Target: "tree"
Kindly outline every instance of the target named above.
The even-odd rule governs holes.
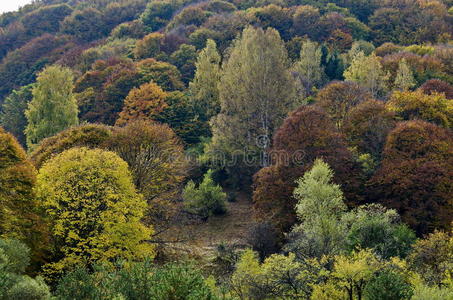
[[[333,172],[329,166],[319,158],[314,163],[312,168],[296,181],[298,186],[294,189],[294,198],[298,201],[295,207],[297,216],[301,223],[294,228],[290,234],[291,237],[298,236],[298,239],[286,246],[287,250],[297,253],[298,257],[305,258],[316,257],[320,258],[324,255],[331,256],[337,253],[341,250],[345,232],[343,224],[340,223],[340,219],[346,208],[344,201],[344,197],[339,185],[332,183]]]
[[[369,188],[368,198],[372,201],[380,203],[389,208],[395,209],[400,213],[402,220],[420,235],[431,232],[437,228],[449,228],[452,221],[452,208],[450,204],[453,186],[450,179],[453,173],[452,150],[453,139],[450,131],[429,123],[421,121],[400,122],[395,129],[388,135],[383,154],[384,158],[380,167],[368,184]]]
[[[452,267],[451,254],[453,250],[453,236],[451,232],[434,231],[424,239],[418,240],[413,247],[413,250],[408,258],[410,268],[420,274],[423,279],[427,284],[440,286],[450,278]]]
[[[296,202],[292,194],[296,185],[295,181],[311,168],[314,161],[318,158],[322,158],[335,172],[335,183],[340,184],[350,205],[359,201],[360,181],[358,175],[358,166],[354,161],[351,153],[347,148],[344,138],[338,131],[330,118],[318,108],[313,106],[302,106],[287,117],[282,125],[277,131],[274,137],[273,148],[269,151],[272,159],[272,165],[262,169],[255,174],[253,199],[256,216],[260,219],[273,223],[280,232],[289,230],[296,220],[295,209]]]
[[[114,153],[98,149],[91,149],[81,147],[67,150],[48,161],[40,170],[37,178],[36,195],[49,216],[50,229],[53,237],[52,253],[54,261],[45,266],[45,271],[50,278],[77,265],[91,264],[98,261],[111,261],[118,258],[131,259],[137,259],[154,256],[154,247],[146,242],[151,237],[153,230],[140,222],[146,207],[146,203],[140,194],[136,192],[127,164]]]
[[[307,298],[310,294],[311,290],[311,286],[317,278],[316,267],[308,261],[305,264],[298,261],[293,253],[286,255],[274,254],[267,258],[260,264],[258,256],[254,251],[247,249],[242,253],[236,266],[236,269],[232,277],[232,294],[242,299],[264,299],[270,297],[280,299],[298,299]]]
[[[356,148],[359,153],[369,153],[377,163],[382,160],[382,153],[388,133],[396,126],[395,114],[387,109],[383,102],[375,100],[368,100],[359,104],[350,110],[348,115],[345,120],[342,129],[346,136],[349,145]]]
[[[105,148],[106,143],[112,137],[112,128],[106,125],[94,124],[84,124],[82,125],[74,126],[60,132],[54,136],[43,139],[39,145],[30,153],[30,159],[37,169],[41,168],[47,160],[60,153],[71,148],[79,147],[96,148]]]
[[[341,219],[342,224],[346,227],[347,233],[345,243],[347,250],[351,251],[361,249],[372,249],[376,254],[385,259],[389,259],[392,257],[399,257],[404,258],[409,254],[416,239],[415,233],[404,224],[395,210],[385,208],[378,204],[368,204],[370,205],[361,206],[343,215]]]
[[[405,59],[402,59],[399,64],[398,70],[395,78],[394,85],[397,89],[404,91],[411,90],[409,89],[413,88],[416,84],[412,71],[409,67]]]
[[[41,220],[38,213],[38,204],[35,199],[33,189],[36,179],[36,171],[32,164],[28,161],[25,152],[12,135],[6,132],[0,126],[0,227],[0,236],[16,238],[25,242],[34,248],[34,259],[37,259],[38,253],[42,249],[43,237],[39,231],[43,229]]]
[[[67,34],[75,36],[78,39],[83,42],[89,42],[100,39],[109,33],[109,29],[107,25],[104,21],[102,17],[102,13],[98,10],[94,8],[86,8],[82,10],[74,10],[71,15],[67,16],[61,23],[61,32]]]
[[[143,120],[128,123],[125,127],[114,128],[111,138],[107,142],[106,148],[118,154],[121,158],[127,162],[132,173],[134,183],[137,188],[143,195],[148,204],[146,211],[145,222],[161,229],[161,227],[167,226],[176,212],[176,194],[180,191],[181,185],[186,175],[187,169],[187,162],[185,158],[182,144],[173,131],[166,125],[151,122]]]
[[[255,171],[258,166],[270,164],[266,153],[269,148],[274,130],[281,124],[287,113],[294,105],[294,87],[287,69],[287,53],[283,43],[277,31],[271,28],[265,30],[248,27],[244,31],[240,38],[235,41],[228,60],[224,64],[219,87],[221,113],[212,120],[212,126],[213,136],[211,150],[220,150],[229,157],[237,156],[239,161],[234,168],[243,175],[249,176],[250,170]],[[252,154],[250,159],[255,160],[250,166],[246,166],[243,160],[246,151]],[[263,156],[260,162],[256,161],[260,159],[260,155]]]
[[[376,256],[369,250],[361,250],[348,255],[340,255],[336,256],[333,268],[332,276],[335,280],[338,287],[345,290],[347,293],[349,300],[354,300],[356,294],[358,299],[362,299],[364,290],[368,282],[372,279],[374,274],[379,268],[380,264]]]
[[[196,111],[198,111],[201,119],[204,121],[208,121],[220,112],[219,92],[220,72],[220,64],[221,58],[217,50],[216,44],[213,40],[208,39],[206,46],[199,54],[195,65],[196,69],[194,80],[189,85],[191,100]]]
[[[194,78],[196,67],[197,52],[195,46],[192,45],[182,44],[179,49],[172,53],[170,57],[172,64],[176,66],[181,73],[181,79],[186,86],[189,82]]]
[[[295,35],[300,36],[308,35],[310,38],[315,39],[317,38],[316,34],[318,31],[317,25],[319,24],[319,20],[321,16],[318,8],[312,6],[306,5],[304,6],[298,6],[295,11],[293,17],[293,24],[292,29]]]
[[[383,269],[385,270],[379,272],[367,283],[364,292],[365,299],[374,300],[412,299],[413,292],[413,288],[407,281],[404,277],[397,273],[390,270]]]
[[[141,40],[137,41],[136,46],[134,50],[134,56],[139,59],[142,59],[156,57],[161,51],[162,46],[164,38],[163,34],[156,32],[147,35]]]
[[[38,76],[37,81],[33,89],[33,99],[29,104],[26,113],[28,124],[25,130],[27,138],[27,144],[30,149],[34,148],[41,140],[78,123],[78,110],[76,102],[72,92],[73,88],[73,75],[70,69],[55,65],[45,68]]]
[[[138,71],[141,76],[141,80],[147,83],[151,81],[155,83],[159,86],[166,91],[170,91],[181,90],[185,87],[181,79],[181,75],[179,71],[175,66],[165,62],[158,61],[152,58],[146,59],[138,63]]]
[[[189,182],[184,189],[182,196],[185,202],[186,209],[191,212],[199,215],[205,219],[214,214],[222,214],[226,212],[225,201],[227,197],[220,186],[215,184],[212,178],[212,170],[209,170],[204,176],[203,180],[197,188],[192,180]]]
[[[319,47],[317,43],[308,40],[304,42],[303,41],[300,53],[300,59],[295,63],[293,67],[293,71],[297,73],[300,77],[305,86],[306,94],[310,94],[313,88],[320,86],[324,77],[324,71],[321,65],[321,47]]]
[[[348,115],[350,110],[362,102],[370,99],[372,95],[365,90],[356,83],[352,82],[348,82],[334,81],[319,91],[316,97],[316,102],[324,111],[328,113],[339,129],[341,128],[345,119]]]
[[[141,16],[140,19],[149,30],[150,32],[154,32],[158,30],[162,27],[165,26],[172,17],[175,10],[174,4],[170,1],[159,1],[155,2],[150,2]]]
[[[345,79],[349,81],[353,81],[357,83],[368,90],[371,94],[373,98],[383,95],[387,88],[386,83],[387,78],[387,74],[383,71],[382,66],[378,58],[373,54],[369,56],[365,56],[364,52],[359,52],[353,59],[349,68],[345,70],[344,75]]]
[[[155,83],[151,82],[140,86],[139,88],[134,88],[125,99],[123,109],[119,116],[119,118],[116,123],[118,125],[123,125],[130,121],[139,120],[152,120],[167,107],[165,100],[167,94]]]
[[[386,105],[389,110],[395,112],[398,117],[403,120],[408,120],[419,119],[435,123],[446,128],[451,128],[453,125],[453,108],[450,101],[442,94],[435,93],[431,95],[425,95],[422,91],[418,90],[413,92],[407,91],[394,91]]]
[[[453,99],[453,86],[452,86],[446,82],[438,79],[432,79],[427,81],[419,88],[424,92],[424,93],[430,95],[434,93],[444,93],[447,99]]]
[[[27,14],[23,17],[21,21],[28,35],[33,36],[38,36],[44,33],[55,33],[59,31],[61,21],[63,21],[65,17],[71,14],[73,10],[69,5],[65,4],[57,4],[55,5],[48,5],[37,9]]]
[[[28,104],[32,99],[32,91],[34,85],[30,84],[12,92],[5,100],[1,108],[0,117],[0,125],[7,131],[13,134],[17,138],[21,145],[26,146],[26,138],[24,132],[27,125],[27,120],[25,114]]]
[[[41,277],[32,278],[24,275],[26,269],[30,262],[30,249],[25,244],[13,239],[0,239],[0,284],[2,288],[0,290],[0,299],[4,300],[11,299],[38,300],[45,300],[50,299],[50,292],[49,288]]]
[[[66,274],[59,282],[56,291],[58,299],[66,300],[75,299],[153,299],[157,300],[178,299],[193,299],[208,300],[215,299],[213,292],[199,269],[195,268],[194,266],[182,263],[170,263],[162,266],[158,266],[147,260],[143,262],[130,263],[112,267],[107,265],[100,265],[95,268],[95,272],[91,272],[86,268],[79,268]]]
[[[78,79],[75,86],[76,97],[79,104],[81,120],[87,121],[93,123],[101,123],[113,125],[117,119],[119,114],[123,108],[124,100],[133,88],[138,88],[143,82],[142,78],[137,67],[131,60],[114,58],[106,60],[99,60],[94,63],[91,70],[87,72]]]

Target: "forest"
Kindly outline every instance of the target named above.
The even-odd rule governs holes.
[[[0,14],[0,300],[256,300],[260,299],[353,300],[453,300],[453,0],[35,0],[15,11]]]

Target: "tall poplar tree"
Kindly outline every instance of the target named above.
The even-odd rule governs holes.
[[[402,59],[399,63],[398,71],[397,72],[394,83],[395,88],[400,89],[398,90],[406,91],[414,87],[416,83],[414,77],[412,70],[410,68],[407,63],[405,59]]]
[[[26,113],[28,124],[25,130],[28,148],[32,148],[45,138],[53,135],[67,128],[78,124],[78,109],[75,97],[72,92],[74,78],[71,69],[55,65],[45,68],[38,76],[37,81],[32,91],[33,99],[29,104]]]
[[[293,70],[299,74],[302,77],[305,84],[305,88],[309,91],[314,87],[318,87],[321,83],[324,75],[324,71],[321,65],[321,58],[322,56],[321,49],[316,42],[308,40],[302,44],[300,55],[300,60],[295,63]]]
[[[218,85],[220,80],[220,67],[221,57],[217,50],[216,43],[210,39],[207,42],[206,46],[200,53],[197,60],[195,77],[189,86],[192,103],[201,120],[203,121],[207,121],[212,117],[218,114],[220,110],[219,93]]]
[[[269,28],[265,30],[258,28],[248,27],[234,43],[228,59],[223,66],[219,88],[221,111],[211,122],[213,134],[211,150],[221,151],[226,157],[234,156],[236,160],[234,168],[238,170],[240,174],[245,174],[244,170],[255,172],[257,167],[268,165],[267,151],[271,145],[272,136],[276,128],[278,128],[287,114],[294,106],[295,91],[294,84],[288,69],[288,58],[284,43],[275,29]],[[248,160],[246,164],[242,156],[246,152]]]

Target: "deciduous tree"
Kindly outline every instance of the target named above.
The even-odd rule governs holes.
[[[407,91],[396,91],[391,95],[390,99],[386,104],[388,110],[395,112],[398,117],[403,120],[409,120],[418,119],[428,121],[444,127],[449,128],[453,126],[453,105],[444,95],[435,93],[431,95],[425,95],[422,91],[418,90],[413,92]]]
[[[143,85],[130,91],[129,95],[126,97],[123,109],[119,116],[119,118],[116,123],[118,125],[122,125],[135,120],[152,120],[167,107],[165,100],[167,94],[155,83],[151,82]]]
[[[0,125],[6,130],[14,135],[23,146],[27,145],[26,144],[26,138],[24,132],[27,125],[27,120],[25,114],[28,104],[33,98],[32,91],[33,85],[28,85],[23,87],[18,90],[13,91],[5,100],[1,108],[0,117]]]
[[[212,120],[213,137],[211,149],[223,151],[229,157],[237,155],[240,162],[233,167],[240,173],[250,175],[250,170],[255,171],[258,165],[267,165],[269,161],[265,154],[269,148],[274,131],[282,122],[287,113],[294,106],[294,87],[288,70],[287,53],[283,43],[277,31],[273,29],[264,30],[247,27],[239,39],[235,41],[228,60],[224,64],[219,86],[221,110],[220,114]],[[245,151],[255,151],[252,159],[256,159],[249,167],[245,166],[243,159]],[[258,161],[263,153],[265,157]]]
[[[209,121],[211,117],[217,115],[220,111],[219,91],[220,73],[220,64],[221,58],[217,50],[216,44],[213,40],[208,39],[206,46],[199,54],[196,64],[196,70],[194,79],[189,85],[191,101],[196,110],[200,113],[200,118],[204,121]]]
[[[353,81],[357,83],[369,91],[374,98],[376,98],[383,95],[387,88],[386,81],[388,76],[387,75],[382,68],[382,66],[379,59],[373,53],[369,56],[365,56],[364,52],[359,52],[353,59],[349,68],[345,70],[344,74],[345,80]]]
[[[81,147],[67,150],[51,159],[40,169],[37,179],[36,194],[49,217],[50,227],[53,238],[52,252],[54,261],[45,266],[47,276],[52,277],[76,266],[102,261],[106,262],[121,258],[133,260],[148,257],[154,257],[154,247],[146,242],[153,232],[152,228],[147,227],[140,222],[146,208],[146,203],[142,196],[137,193],[132,181],[132,176],[126,163],[114,153],[98,149],[90,149]]]
[[[33,89],[33,99],[29,104],[26,113],[28,124],[25,131],[27,138],[27,144],[29,148],[33,148],[42,140],[78,123],[78,110],[76,101],[72,92],[73,88],[73,75],[70,69],[55,65],[47,68],[39,74],[37,81]]]
[[[371,180],[369,186],[369,198],[374,201],[378,201],[387,207],[396,209],[400,214],[404,222],[412,227],[419,234],[431,233],[434,229],[448,228],[452,221],[452,213],[451,196],[453,189],[451,178],[453,174],[452,148],[453,139],[450,131],[439,127],[433,124],[422,121],[409,121],[400,123],[388,136],[383,155],[382,165]]]

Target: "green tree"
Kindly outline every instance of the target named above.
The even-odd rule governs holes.
[[[217,50],[216,44],[213,40],[208,39],[206,46],[199,54],[196,64],[196,71],[194,79],[189,85],[191,101],[196,110],[203,121],[208,121],[220,112],[219,91],[218,87],[220,80],[220,64],[221,58]]]
[[[154,256],[154,247],[146,242],[154,231],[150,228],[145,226],[139,221],[143,216],[146,204],[141,195],[136,192],[127,163],[111,152],[97,149],[92,150],[85,148],[75,148],[65,151],[51,159],[40,169],[37,179],[36,194],[48,214],[51,233],[53,237],[52,253],[53,261],[45,266],[45,273],[51,278],[79,264],[89,264],[99,261],[111,261],[118,258],[137,259]]]
[[[238,155],[239,161],[243,158],[244,150],[255,151],[251,159],[259,160],[260,155],[264,156],[260,161],[255,161],[252,166],[246,166],[245,162],[240,162],[233,168],[243,175],[250,175],[250,171],[254,172],[259,165],[269,165],[269,159],[266,154],[274,132],[281,124],[289,111],[294,107],[295,89],[288,70],[288,63],[287,52],[277,31],[271,28],[264,30],[259,28],[247,27],[235,42],[228,59],[223,66],[219,88],[221,111],[212,121],[213,136],[211,150],[221,150],[229,157]]]
[[[225,213],[226,210],[225,203],[227,196],[220,186],[215,184],[212,178],[212,170],[209,170],[204,176],[203,180],[197,188],[192,180],[189,182],[184,189],[183,194],[186,209],[191,212],[199,215],[204,218],[207,218],[212,215]]]
[[[358,83],[369,91],[373,97],[383,96],[383,95],[387,88],[386,81],[388,77],[384,71],[378,57],[374,54],[367,56],[362,52],[360,52],[353,57],[350,67],[345,70],[344,75],[345,79],[349,81],[353,81]]]
[[[404,277],[397,273],[390,270],[384,270],[375,275],[367,284],[364,290],[365,299],[370,300],[407,300],[412,299],[413,291],[412,287],[407,281]]]
[[[304,176],[297,181],[298,185],[294,191],[294,196],[298,201],[296,208],[296,213],[301,223],[293,229],[289,237],[291,242],[286,246],[287,250],[296,253],[302,257],[320,257],[324,255],[332,255],[342,250],[345,233],[345,229],[343,225],[340,221],[341,216],[346,209],[344,202],[344,197],[339,185],[332,183],[333,176],[333,172],[329,166],[318,158],[314,163],[312,169],[304,174]]]
[[[401,90],[406,91],[412,88],[416,85],[416,82],[412,71],[408,65],[405,59],[402,59],[399,64],[398,70],[395,78],[394,85],[397,89]]]
[[[15,299],[28,300],[46,300],[50,299],[50,291],[48,286],[44,282],[42,278],[38,277],[34,279],[24,275],[24,273],[30,261],[29,255],[31,250],[24,244],[14,239],[0,239],[0,299],[3,300]]]
[[[87,268],[78,268],[72,272],[67,273],[59,282],[56,291],[57,298],[62,300],[83,299],[151,299],[156,300],[183,299],[212,300],[216,299],[201,272],[193,266],[186,264],[167,264],[163,266],[156,266],[150,260],[145,260],[144,262],[121,264],[117,266],[101,265],[96,266],[94,272],[90,272]]]
[[[24,132],[27,125],[27,120],[25,114],[28,104],[32,99],[32,89],[34,85],[30,84],[12,92],[5,100],[1,108],[0,113],[0,125],[7,131],[13,134],[24,147],[26,144],[26,138]]]
[[[72,92],[73,88],[73,75],[70,69],[55,65],[46,68],[38,76],[37,81],[33,89],[33,99],[29,104],[26,113],[28,124],[25,130],[28,147],[32,149],[44,138],[51,136],[61,131],[78,123],[78,111],[77,104]]]
[[[396,211],[391,209],[387,209],[378,204],[372,204],[359,207],[345,214],[342,218],[342,222],[347,228],[347,232],[345,244],[347,250],[367,249],[371,249],[380,256],[385,259],[398,256],[404,258],[409,254],[416,239],[415,233],[409,229],[407,225],[401,222],[400,218]]]
[[[293,69],[298,75],[302,77],[301,79],[305,84],[305,89],[309,95],[313,87],[319,87],[324,77],[324,70],[321,64],[321,47],[315,42],[308,40],[304,42],[303,41],[300,53],[300,59],[294,64]]]

